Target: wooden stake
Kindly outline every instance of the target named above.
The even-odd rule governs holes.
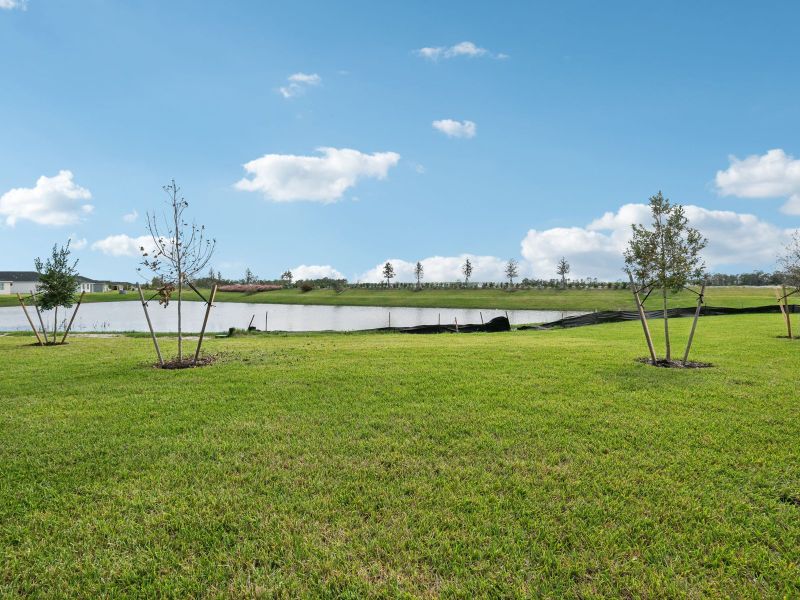
[[[40,323],[45,344],[49,344],[49,340],[46,329],[44,325],[43,319],[36,300],[34,294],[31,294],[31,299],[33,300],[34,304],[38,317]]]
[[[255,314],[251,317],[251,321],[249,323],[247,330],[249,333],[250,327],[251,327],[253,322],[255,318]]]
[[[687,362],[697,324],[703,302],[706,283],[704,282],[701,287],[693,322],[690,332],[683,360],[684,365]]]
[[[786,317],[787,328],[788,332],[788,336],[790,340],[793,339],[792,329],[791,324],[791,319],[788,307],[788,299],[785,286],[786,285],[782,286],[783,300]]]
[[[265,316],[265,332],[269,331],[268,330],[268,311],[266,311]]]
[[[158,358],[160,366],[163,367],[164,363],[157,340],[152,325],[144,298],[141,288],[139,284],[137,284],[137,288],[139,293],[140,299],[151,335],[152,341],[153,341]]]
[[[457,317],[454,317],[455,327],[456,332],[457,334],[459,330],[458,329]]]
[[[631,273],[629,273],[631,288],[637,308],[638,313],[641,321],[648,348],[652,361],[655,363],[657,359],[649,328],[647,321],[645,312],[641,303],[639,293],[637,289]]]
[[[64,344],[67,337],[70,331],[72,325],[85,293],[86,292],[82,291],[77,303],[74,311],[68,325],[62,338],[61,344]]]
[[[21,296],[18,292],[17,295],[18,299],[28,321],[37,339],[39,345],[42,346],[43,344],[41,337],[39,335],[23,301]]]
[[[482,314],[482,312],[479,312],[479,313],[481,320],[482,325],[484,325],[484,320]]]
[[[207,307],[202,326],[194,358],[194,364],[196,364],[199,357],[200,352],[210,312],[217,290],[217,286],[216,284],[212,287],[210,298],[207,304]]]

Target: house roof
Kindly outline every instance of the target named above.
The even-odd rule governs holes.
[[[28,271],[0,271],[0,281],[13,282],[38,282],[40,275],[38,272]],[[111,283],[106,280],[102,281],[93,279],[78,275],[76,278],[79,283]]]
[[[21,282],[38,281],[40,276],[38,272],[26,271],[0,271],[0,281]]]

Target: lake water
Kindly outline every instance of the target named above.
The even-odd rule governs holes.
[[[452,324],[456,318],[459,324],[481,323],[481,312],[484,321],[507,314],[512,324],[536,323],[552,321],[567,316],[586,314],[582,312],[519,310],[428,308],[332,306],[270,304],[256,304],[221,302],[213,306],[207,328],[208,332],[222,332],[231,327],[245,329],[253,317],[253,326],[263,331],[268,323],[269,331],[350,331],[371,329],[389,326],[406,327],[440,322]],[[87,303],[80,306],[72,331],[148,331],[147,325],[141,304],[137,301]],[[155,331],[173,333],[176,329],[177,303],[173,302],[165,309],[154,300],[147,305]],[[0,331],[30,330],[21,307],[17,306],[0,308]],[[183,302],[183,330],[189,332],[200,331],[206,306],[200,302]],[[52,328],[52,311],[43,314],[46,325]],[[59,310],[60,329],[62,320],[71,316],[71,308],[66,316]],[[35,310],[29,306],[29,313],[38,327]]]

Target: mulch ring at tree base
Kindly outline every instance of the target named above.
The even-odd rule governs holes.
[[[214,354],[207,356],[201,357],[195,362],[193,357],[179,360],[177,358],[164,362],[163,367],[157,363],[153,365],[155,368],[170,369],[182,369],[208,366],[216,362],[217,358]]]
[[[637,362],[663,368],[695,369],[702,368],[710,368],[714,366],[712,363],[688,361],[684,362],[683,361],[659,359],[654,362],[651,358],[637,358],[636,361]]]

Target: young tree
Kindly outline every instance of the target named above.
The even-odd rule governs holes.
[[[395,273],[393,265],[387,261],[384,266],[382,271],[383,275],[387,282],[387,287],[390,287],[390,283],[391,279],[395,277]]]
[[[197,273],[207,267],[215,249],[215,240],[207,237],[204,226],[199,226],[193,222],[189,224],[183,216],[189,204],[180,193],[180,189],[173,179],[170,184],[162,186],[168,197],[166,201],[167,211],[159,221],[155,212],[147,214],[146,223],[152,242],[152,251],[140,246],[143,257],[142,265],[154,273],[163,282],[158,294],[162,295],[160,301],[166,308],[172,295],[177,287],[177,297],[178,361],[182,363],[183,357],[182,313],[182,298],[184,283],[191,281]]]
[[[518,276],[518,261],[512,258],[508,260],[505,269],[505,274],[509,281],[512,287],[514,278]]]
[[[664,329],[665,335],[665,356],[667,361],[671,361],[671,349],[668,319],[668,293],[678,291],[692,281],[701,279],[705,270],[705,266],[700,253],[708,243],[698,230],[690,227],[682,205],[674,205],[659,192],[649,199],[652,221],[651,229],[642,225],[632,224],[633,235],[624,254],[626,269],[642,288],[660,289],[662,293]]]
[[[424,274],[424,270],[423,266],[419,260],[415,265],[414,273],[416,280],[416,284],[418,289],[420,288],[422,279]]]
[[[292,284],[293,279],[293,275],[291,271],[290,270],[286,270],[286,271],[282,273],[281,278],[286,284],[287,286],[291,286]]]
[[[783,273],[784,284],[796,288],[800,288],[800,230],[795,230],[789,243],[785,246],[784,253],[779,257],[778,261]]]
[[[462,272],[465,277],[465,284],[468,285],[469,281],[473,271],[473,265],[468,257],[462,267]]]
[[[566,288],[566,276],[570,271],[570,265],[566,259],[562,256],[557,265],[557,274],[561,277],[562,288]]]
[[[215,276],[213,268],[210,268],[207,277],[212,286],[215,281]]]
[[[247,284],[251,284],[255,282],[256,281],[256,277],[250,269],[251,268],[246,268],[245,274],[244,277],[244,283]]]
[[[56,343],[58,320],[58,308],[62,307],[66,309],[70,308],[76,300],[75,293],[78,286],[76,266],[78,261],[70,262],[69,240],[66,245],[59,248],[57,244],[53,246],[50,257],[44,263],[39,257],[34,260],[36,271],[40,274],[38,288],[38,302],[43,310],[54,309],[53,338],[52,344]]]

